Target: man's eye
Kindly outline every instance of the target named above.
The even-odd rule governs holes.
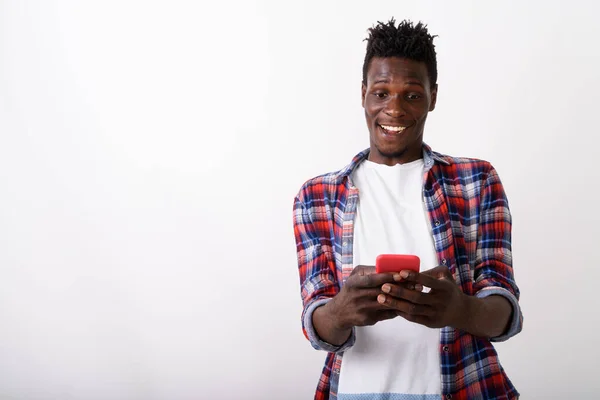
[[[373,94],[376,96],[376,97],[381,99],[387,97],[387,93],[379,92],[377,92]]]
[[[410,100],[417,100],[421,98],[421,96],[417,94],[411,94],[406,97]]]

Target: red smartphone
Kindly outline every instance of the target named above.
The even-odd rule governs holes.
[[[412,270],[416,272],[420,272],[420,260],[418,256],[414,255],[392,254],[382,254],[376,257],[376,273],[396,273],[402,270]]]

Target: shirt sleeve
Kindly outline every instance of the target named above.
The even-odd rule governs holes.
[[[520,291],[515,281],[512,264],[511,235],[512,219],[506,195],[497,172],[492,167],[488,175],[481,195],[480,214],[477,249],[474,276],[474,291],[476,297],[483,298],[493,295],[499,295],[505,297],[510,303],[512,307],[512,314],[509,329],[500,336],[489,339],[496,342],[504,341],[517,334],[522,330],[523,318],[519,303]]]
[[[355,340],[354,328],[348,340],[340,346],[333,345],[322,340],[317,334],[313,325],[312,317],[315,310],[329,301],[338,293],[340,287],[337,280],[335,263],[331,251],[331,247],[323,243],[318,230],[319,225],[326,224],[326,220],[317,220],[318,216],[313,215],[302,201],[296,196],[294,203],[294,229],[301,288],[301,295],[303,304],[302,321],[302,327],[304,335],[315,349],[336,353],[341,352],[352,346]]]

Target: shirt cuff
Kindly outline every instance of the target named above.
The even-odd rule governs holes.
[[[311,344],[315,349],[335,353],[343,352],[345,350],[351,347],[355,341],[355,330],[353,327],[350,337],[340,346],[333,345],[322,340],[318,335],[313,324],[313,312],[319,307],[324,305],[333,299],[329,298],[321,299],[315,301],[309,305],[304,315],[304,326],[309,340]]]
[[[517,298],[508,290],[498,286],[491,286],[482,289],[475,294],[476,297],[481,299],[493,295],[499,295],[507,299],[510,303],[512,307],[512,315],[509,328],[504,334],[496,337],[490,338],[490,341],[495,342],[500,342],[505,341],[519,333],[522,328],[522,313]]]

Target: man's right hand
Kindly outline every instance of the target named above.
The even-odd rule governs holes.
[[[382,293],[381,286],[386,283],[392,283],[398,285],[413,285],[408,283],[399,283],[393,279],[394,273],[383,273],[377,274],[373,266],[356,266],[339,292],[333,299],[323,306],[316,309],[313,314],[313,325],[320,338],[330,344],[338,346],[344,343],[350,336],[352,327],[372,325],[380,321],[395,318],[399,314],[395,311],[377,302],[377,296]]]

